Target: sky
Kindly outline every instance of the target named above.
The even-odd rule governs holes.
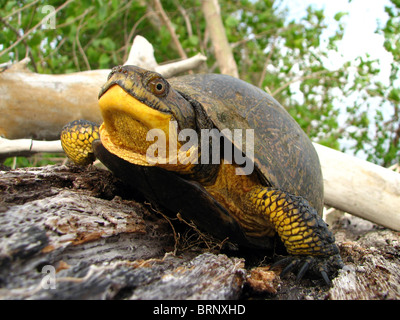
[[[335,14],[339,12],[348,12],[348,15],[342,18],[345,27],[343,39],[337,43],[338,47],[338,53],[332,52],[329,56],[329,63],[326,67],[332,69],[338,69],[345,61],[354,61],[355,58],[369,54],[372,59],[379,59],[379,63],[381,70],[378,78],[383,84],[388,84],[390,72],[390,65],[393,60],[392,55],[383,48],[384,36],[375,33],[378,25],[384,26],[387,20],[387,15],[384,10],[385,7],[391,4],[390,0],[352,0],[349,4],[349,0],[282,0],[282,8],[286,7],[289,10],[288,15],[289,20],[298,20],[305,16],[307,6],[312,5],[318,9],[323,9],[328,27],[326,32],[334,32],[338,26],[334,18]],[[340,139],[341,146],[350,147],[353,143],[344,139]],[[344,122],[346,115],[344,111],[338,118],[339,123]],[[382,110],[385,117],[389,117],[390,113],[385,107]],[[358,152],[356,156],[365,159],[366,155],[362,152]],[[349,101],[357,97],[348,97]]]
[[[304,16],[308,6],[311,5],[319,9],[323,8],[328,26],[331,25],[335,28],[336,22],[333,17],[336,13],[341,11],[348,12],[348,15],[342,18],[345,23],[345,33],[342,41],[338,43],[338,47],[340,55],[335,56],[336,63],[339,64],[345,61],[352,61],[358,56],[365,56],[366,53],[370,54],[371,58],[375,58],[380,59],[381,65],[381,73],[382,81],[388,81],[390,63],[393,57],[383,49],[383,36],[374,33],[378,25],[377,20],[383,26],[387,20],[387,16],[383,8],[391,3],[389,0],[352,0],[349,4],[349,0],[282,0],[282,7],[286,7],[290,10],[288,18],[297,20]]]

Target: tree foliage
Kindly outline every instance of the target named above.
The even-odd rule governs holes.
[[[380,66],[367,56],[361,57],[355,62],[348,62],[338,69],[332,69],[327,62],[337,50],[336,44],[342,38],[344,27],[342,22],[345,12],[339,12],[334,16],[337,23],[335,32],[326,37],[327,22],[323,11],[309,7],[300,22],[288,20],[286,11],[278,0],[231,0],[220,2],[221,15],[238,68],[240,78],[264,89],[284,105],[312,140],[334,148],[363,153],[373,162],[387,166],[398,162],[400,143],[400,123],[399,116],[400,88],[398,83],[400,54],[400,0],[392,0],[392,5],[386,9],[389,18],[385,26],[381,26],[377,31],[385,37],[385,49],[393,55],[390,85],[376,81]],[[31,70],[42,73],[66,73],[91,69],[110,68],[125,61],[133,38],[140,33],[154,45],[156,58],[159,63],[181,58],[169,30],[157,11],[153,1],[135,0],[67,0],[1,0],[0,13],[2,31],[0,35],[0,63],[19,61],[26,56],[31,57]],[[201,72],[219,72],[203,13],[200,0],[161,1],[164,10],[173,27],[183,49],[188,57],[200,52],[209,57]],[[50,28],[42,22],[47,13],[42,9],[47,5],[52,5],[56,11],[55,28]],[[348,103],[349,96],[353,98],[352,103]]]

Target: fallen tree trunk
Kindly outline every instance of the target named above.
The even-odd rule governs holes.
[[[96,122],[100,121],[101,115],[98,107],[97,96],[101,87],[106,80],[110,70],[99,70],[59,75],[38,74],[25,70],[11,68],[0,73],[0,114],[0,135],[11,139],[30,138],[50,140],[57,139],[62,127],[67,123],[76,119],[81,118]]]
[[[400,299],[400,233],[384,229],[353,216],[343,217],[331,224],[346,268],[333,280],[332,287],[326,286],[321,278],[307,274],[299,283],[292,272],[283,278],[279,277],[280,269],[268,270],[273,256],[259,257],[260,261],[255,263],[255,257],[238,251],[229,251],[229,255],[218,253],[218,249],[199,244],[189,247],[184,241],[185,229],[175,232],[165,215],[155,211],[135,194],[113,177],[110,172],[92,167],[47,166],[38,168],[26,168],[0,172],[0,299],[211,299],[308,299]],[[251,264],[263,266],[252,269]],[[194,237],[187,236],[185,242]]]
[[[400,231],[400,174],[369,162],[326,147],[315,143],[313,144],[316,149],[321,163],[324,181],[324,198],[325,204],[355,215],[394,230]]]
[[[50,166],[38,168],[29,168],[1,173],[0,178],[0,299],[168,299],[239,299],[244,279],[243,263],[240,259],[209,253],[204,254],[189,252],[174,257],[174,238],[170,225],[162,215],[150,211],[149,206],[132,200],[124,200],[120,197],[133,196],[108,172],[100,169],[59,166]]]
[[[61,129],[67,123],[80,118],[99,123],[102,121],[98,105],[98,94],[102,86],[107,80],[110,69],[88,71],[68,74],[56,75],[39,74],[31,72],[25,67],[29,60],[25,59],[0,73],[0,114],[0,135],[10,139],[31,138],[35,139],[52,140],[58,139]],[[185,60],[163,65],[158,65],[154,57],[154,51],[152,46],[144,37],[137,36],[132,45],[129,57],[125,64],[134,64],[161,73],[167,78],[179,73],[196,68],[205,61],[206,57],[200,54]]]

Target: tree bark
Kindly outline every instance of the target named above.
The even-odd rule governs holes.
[[[299,283],[292,272],[283,278],[278,277],[281,269],[270,270],[272,253],[256,255],[234,250],[227,250],[225,255],[200,243],[190,247],[179,246],[188,231],[194,232],[186,224],[178,225],[178,221],[166,220],[167,212],[153,210],[137,192],[122,184],[110,172],[93,167],[83,168],[72,166],[49,166],[38,168],[27,168],[0,172],[0,299],[210,299],[214,300],[237,299],[341,299],[400,299],[400,234],[352,216],[343,216],[330,222],[346,267],[333,279],[331,287],[326,286],[321,278],[308,273]],[[251,268],[252,264],[262,267]]]
[[[215,56],[222,74],[230,75],[234,77],[239,78],[237,66],[233,56],[232,50],[229,44],[224,27],[220,13],[219,5],[217,0],[202,0],[202,8],[206,21],[207,25],[211,38],[212,44],[214,48]]]
[[[0,299],[209,299],[239,299],[244,278],[243,260],[216,254],[187,251],[178,256],[174,256],[175,239],[170,225],[163,215],[156,213],[147,205],[132,199],[137,193],[117,181],[110,172],[101,169],[58,166],[50,166],[3,172],[0,177]]]

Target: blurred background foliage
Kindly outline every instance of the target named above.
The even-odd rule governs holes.
[[[287,12],[279,0],[230,0],[220,1],[221,15],[238,67],[240,78],[262,88],[280,102],[296,120],[313,141],[354,154],[385,167],[398,163],[400,154],[400,121],[399,117],[400,89],[398,80],[400,69],[400,0],[391,0],[391,5],[385,9],[388,16],[387,24],[379,26],[377,32],[385,37],[385,49],[393,55],[389,85],[376,80],[381,67],[378,62],[371,59],[368,55],[334,68],[328,61],[337,50],[337,43],[343,36],[344,26],[342,21],[347,12],[338,12],[335,16],[335,32],[322,36],[327,27],[323,10],[308,8],[305,16],[298,22],[287,19]],[[15,62],[27,56],[31,58],[30,69],[35,72],[57,74],[96,69],[110,68],[126,61],[132,41],[137,34],[143,36],[154,46],[157,63],[170,62],[181,58],[165,24],[158,14],[154,1],[134,0],[23,0],[0,0],[0,63]],[[219,72],[203,13],[200,0],[168,0],[161,2],[164,10],[173,26],[183,49],[188,57],[200,52],[209,58],[198,72]],[[49,12],[45,10],[48,5],[53,6],[56,11],[55,28],[49,28],[42,20]]]

